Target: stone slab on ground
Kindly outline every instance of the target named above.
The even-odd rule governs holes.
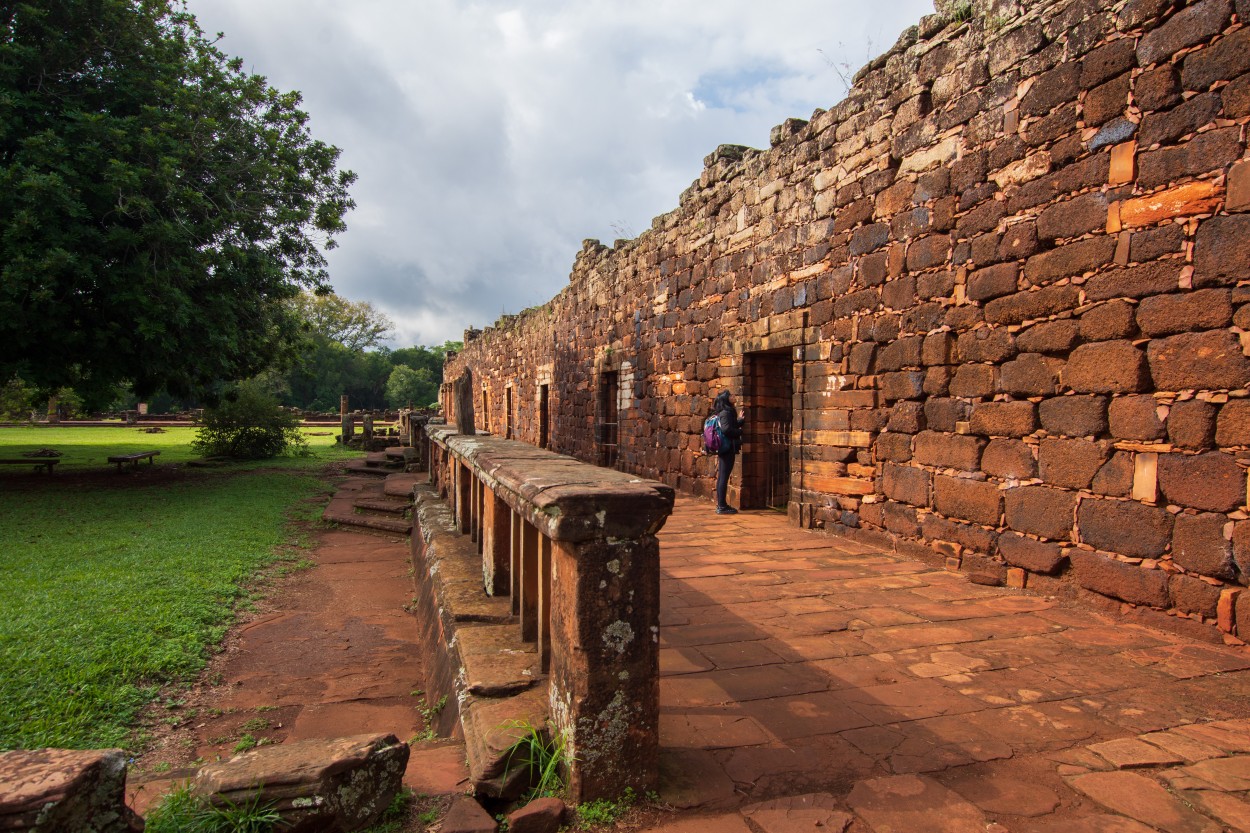
[[[121,750],[89,750],[40,749],[0,752],[0,831],[74,831],[78,833],[122,833],[142,829],[142,824],[126,806],[125,789],[127,754]]]

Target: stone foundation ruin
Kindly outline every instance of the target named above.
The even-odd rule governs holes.
[[[708,496],[714,468],[699,453],[701,422],[718,390],[728,387],[745,406],[749,435],[730,491],[742,508],[783,507],[795,523],[885,543],[989,582],[1074,594],[1149,622],[1212,639],[1250,635],[1250,540],[1246,469],[1250,461],[1250,165],[1247,150],[1250,92],[1250,0],[1034,0],[963,3],[926,18],[858,74],[848,97],[834,108],[775,127],[768,151],[722,145],[674,209],[636,239],[608,248],[589,240],[578,255],[567,287],[547,304],[467,336],[464,352],[448,358],[445,379],[472,372],[476,427]],[[450,421],[456,410],[449,383],[442,398]]]

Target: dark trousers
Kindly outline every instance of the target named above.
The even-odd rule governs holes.
[[[736,454],[718,454],[718,467],[716,487],[716,500],[718,509],[727,507],[726,497],[727,485],[735,463]]]

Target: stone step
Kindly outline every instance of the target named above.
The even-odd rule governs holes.
[[[376,465],[370,465],[364,460],[352,460],[345,463],[344,467],[349,474],[358,474],[371,475],[377,477],[387,477],[395,472],[391,469],[384,468]]]
[[[410,520],[384,516],[356,513],[332,512],[328,510],[322,515],[325,520],[344,526],[351,526],[402,535],[411,535],[412,524]]]
[[[373,451],[366,454],[364,459],[367,465],[388,468],[393,470],[402,467],[402,463],[396,461],[392,458],[384,451]]]
[[[438,738],[430,740],[413,740],[410,744],[410,757],[402,782],[416,793],[429,796],[461,795],[469,785],[469,776],[466,761],[466,753],[463,741],[447,738]]]
[[[410,501],[395,500],[369,496],[356,499],[353,504],[356,509],[368,512],[380,513],[388,515],[403,515],[411,509],[412,505]]]
[[[427,483],[430,477],[427,473],[396,473],[388,476],[384,482],[384,491],[387,496],[405,498],[408,502],[412,501],[414,487],[419,483]]]
[[[384,453],[389,460],[400,461],[405,461],[410,457],[414,456],[416,452],[413,448],[406,446],[393,446],[385,449]]]

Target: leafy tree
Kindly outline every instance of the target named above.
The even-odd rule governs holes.
[[[299,431],[299,420],[297,416],[281,408],[276,400],[257,381],[247,381],[237,385],[225,395],[217,406],[205,410],[201,427],[191,445],[204,456],[240,459],[266,459],[286,453],[303,454],[308,452],[307,441]]]
[[[36,407],[37,390],[18,377],[14,377],[0,387],[0,419],[7,421],[24,421],[30,418],[32,412]]]
[[[400,408],[411,404],[417,407],[424,407],[437,400],[439,383],[426,367],[415,369],[403,364],[396,364],[391,372],[386,385],[386,400],[389,407]]]
[[[336,294],[331,293],[321,294],[305,291],[296,296],[293,302],[295,310],[308,325],[314,335],[341,344],[349,350],[367,350],[378,346],[380,342],[390,334],[393,324],[389,318],[368,302],[347,300]]]
[[[249,377],[291,351],[301,321],[289,302],[304,288],[326,291],[325,255],[352,204],[347,190],[355,175],[337,170],[338,149],[311,138],[299,94],[277,91],[218,50],[176,0],[38,0],[0,4],[0,344],[0,378],[19,376],[45,392],[72,385],[84,398],[124,380],[142,397],[161,389],[180,396],[219,381]]]

